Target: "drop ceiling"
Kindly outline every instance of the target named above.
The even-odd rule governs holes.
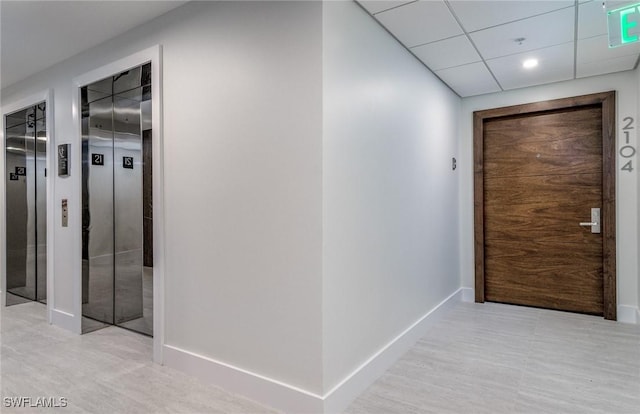
[[[155,18],[187,2],[185,1],[106,1],[102,0],[84,1],[21,1],[0,0],[0,87],[5,87],[24,79],[70,57],[130,30]]]
[[[359,0],[362,6],[410,51],[455,91],[463,97],[634,69],[640,54],[640,43],[609,49],[607,39],[606,11],[601,0],[551,0],[492,1],[434,0],[395,1]],[[17,1],[1,0],[0,5],[0,86],[4,88],[85,50],[95,46],[182,5],[185,1]],[[538,58],[539,66],[532,70],[523,70],[522,61],[532,57]],[[631,2],[606,0],[609,8]]]
[[[360,4],[401,43],[459,95],[464,97],[635,69],[640,55],[640,42],[615,48],[608,48],[607,18],[606,11],[623,5],[640,1],[581,0],[485,1],[442,0],[394,1],[360,0]],[[539,66],[526,70],[522,64],[526,59],[537,59]]]

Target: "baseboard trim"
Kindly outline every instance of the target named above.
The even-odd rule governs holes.
[[[51,309],[50,320],[51,324],[61,327],[61,328],[69,330],[76,333],[76,322],[73,314],[61,310],[55,309]]]
[[[638,309],[632,306],[624,305],[618,305],[618,322],[628,323],[632,323],[636,324],[636,323],[640,322],[638,318]]]
[[[441,302],[383,347],[325,395],[325,413],[342,413],[349,405],[355,399],[374,382],[419,340],[426,332],[455,306],[463,298],[463,290],[460,288]]]
[[[617,321],[624,323],[636,324],[640,323],[640,310],[632,306],[624,305],[618,305],[617,310]]]
[[[268,377],[171,345],[164,344],[164,362],[167,366],[187,373],[232,392],[288,413],[339,413],[344,411],[352,401],[377,379],[405,353],[437,322],[457,303],[463,300],[464,289],[460,288],[441,302],[388,343],[323,396],[302,389]]]
[[[473,303],[475,302],[475,292],[473,288],[467,288],[463,287],[461,288],[462,294],[461,298],[462,302]]]
[[[164,344],[164,363],[168,366],[180,370],[231,392],[236,393],[258,402],[289,413],[323,413],[323,400],[321,396],[282,382],[260,375],[238,367],[197,354],[177,347]]]

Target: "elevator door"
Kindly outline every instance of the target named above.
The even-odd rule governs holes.
[[[151,157],[147,152],[149,147],[143,145],[143,136],[151,138],[151,109],[150,65],[146,64],[81,88],[82,103],[83,211],[83,333],[114,324],[152,336],[152,279],[151,264],[144,261],[145,248],[150,250],[151,238],[146,234],[144,202],[151,203],[144,185],[150,185],[150,180],[144,180],[144,173],[150,174]]]
[[[31,301],[46,302],[47,269],[46,247],[46,212],[47,208],[46,197],[46,146],[47,142],[46,113],[46,103],[43,102],[5,116],[6,216],[6,302],[9,305]]]

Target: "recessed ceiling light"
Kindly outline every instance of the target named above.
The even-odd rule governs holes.
[[[536,67],[538,65],[538,61],[539,60],[531,58],[533,59],[528,59],[524,61],[522,65],[523,65],[524,68],[529,69]]]

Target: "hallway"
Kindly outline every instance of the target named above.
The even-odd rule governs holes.
[[[415,346],[348,408],[349,414],[404,413],[637,413],[640,409],[640,326],[605,321],[601,318],[507,305],[461,303],[423,337]],[[263,406],[200,381],[173,369],[150,362],[152,343],[150,338],[112,326],[80,337],[45,322],[43,305],[36,302],[2,308],[1,390],[3,397],[66,397],[69,405],[64,412],[121,413],[262,413],[275,412]],[[24,409],[7,410],[3,403],[3,412],[25,412]]]

